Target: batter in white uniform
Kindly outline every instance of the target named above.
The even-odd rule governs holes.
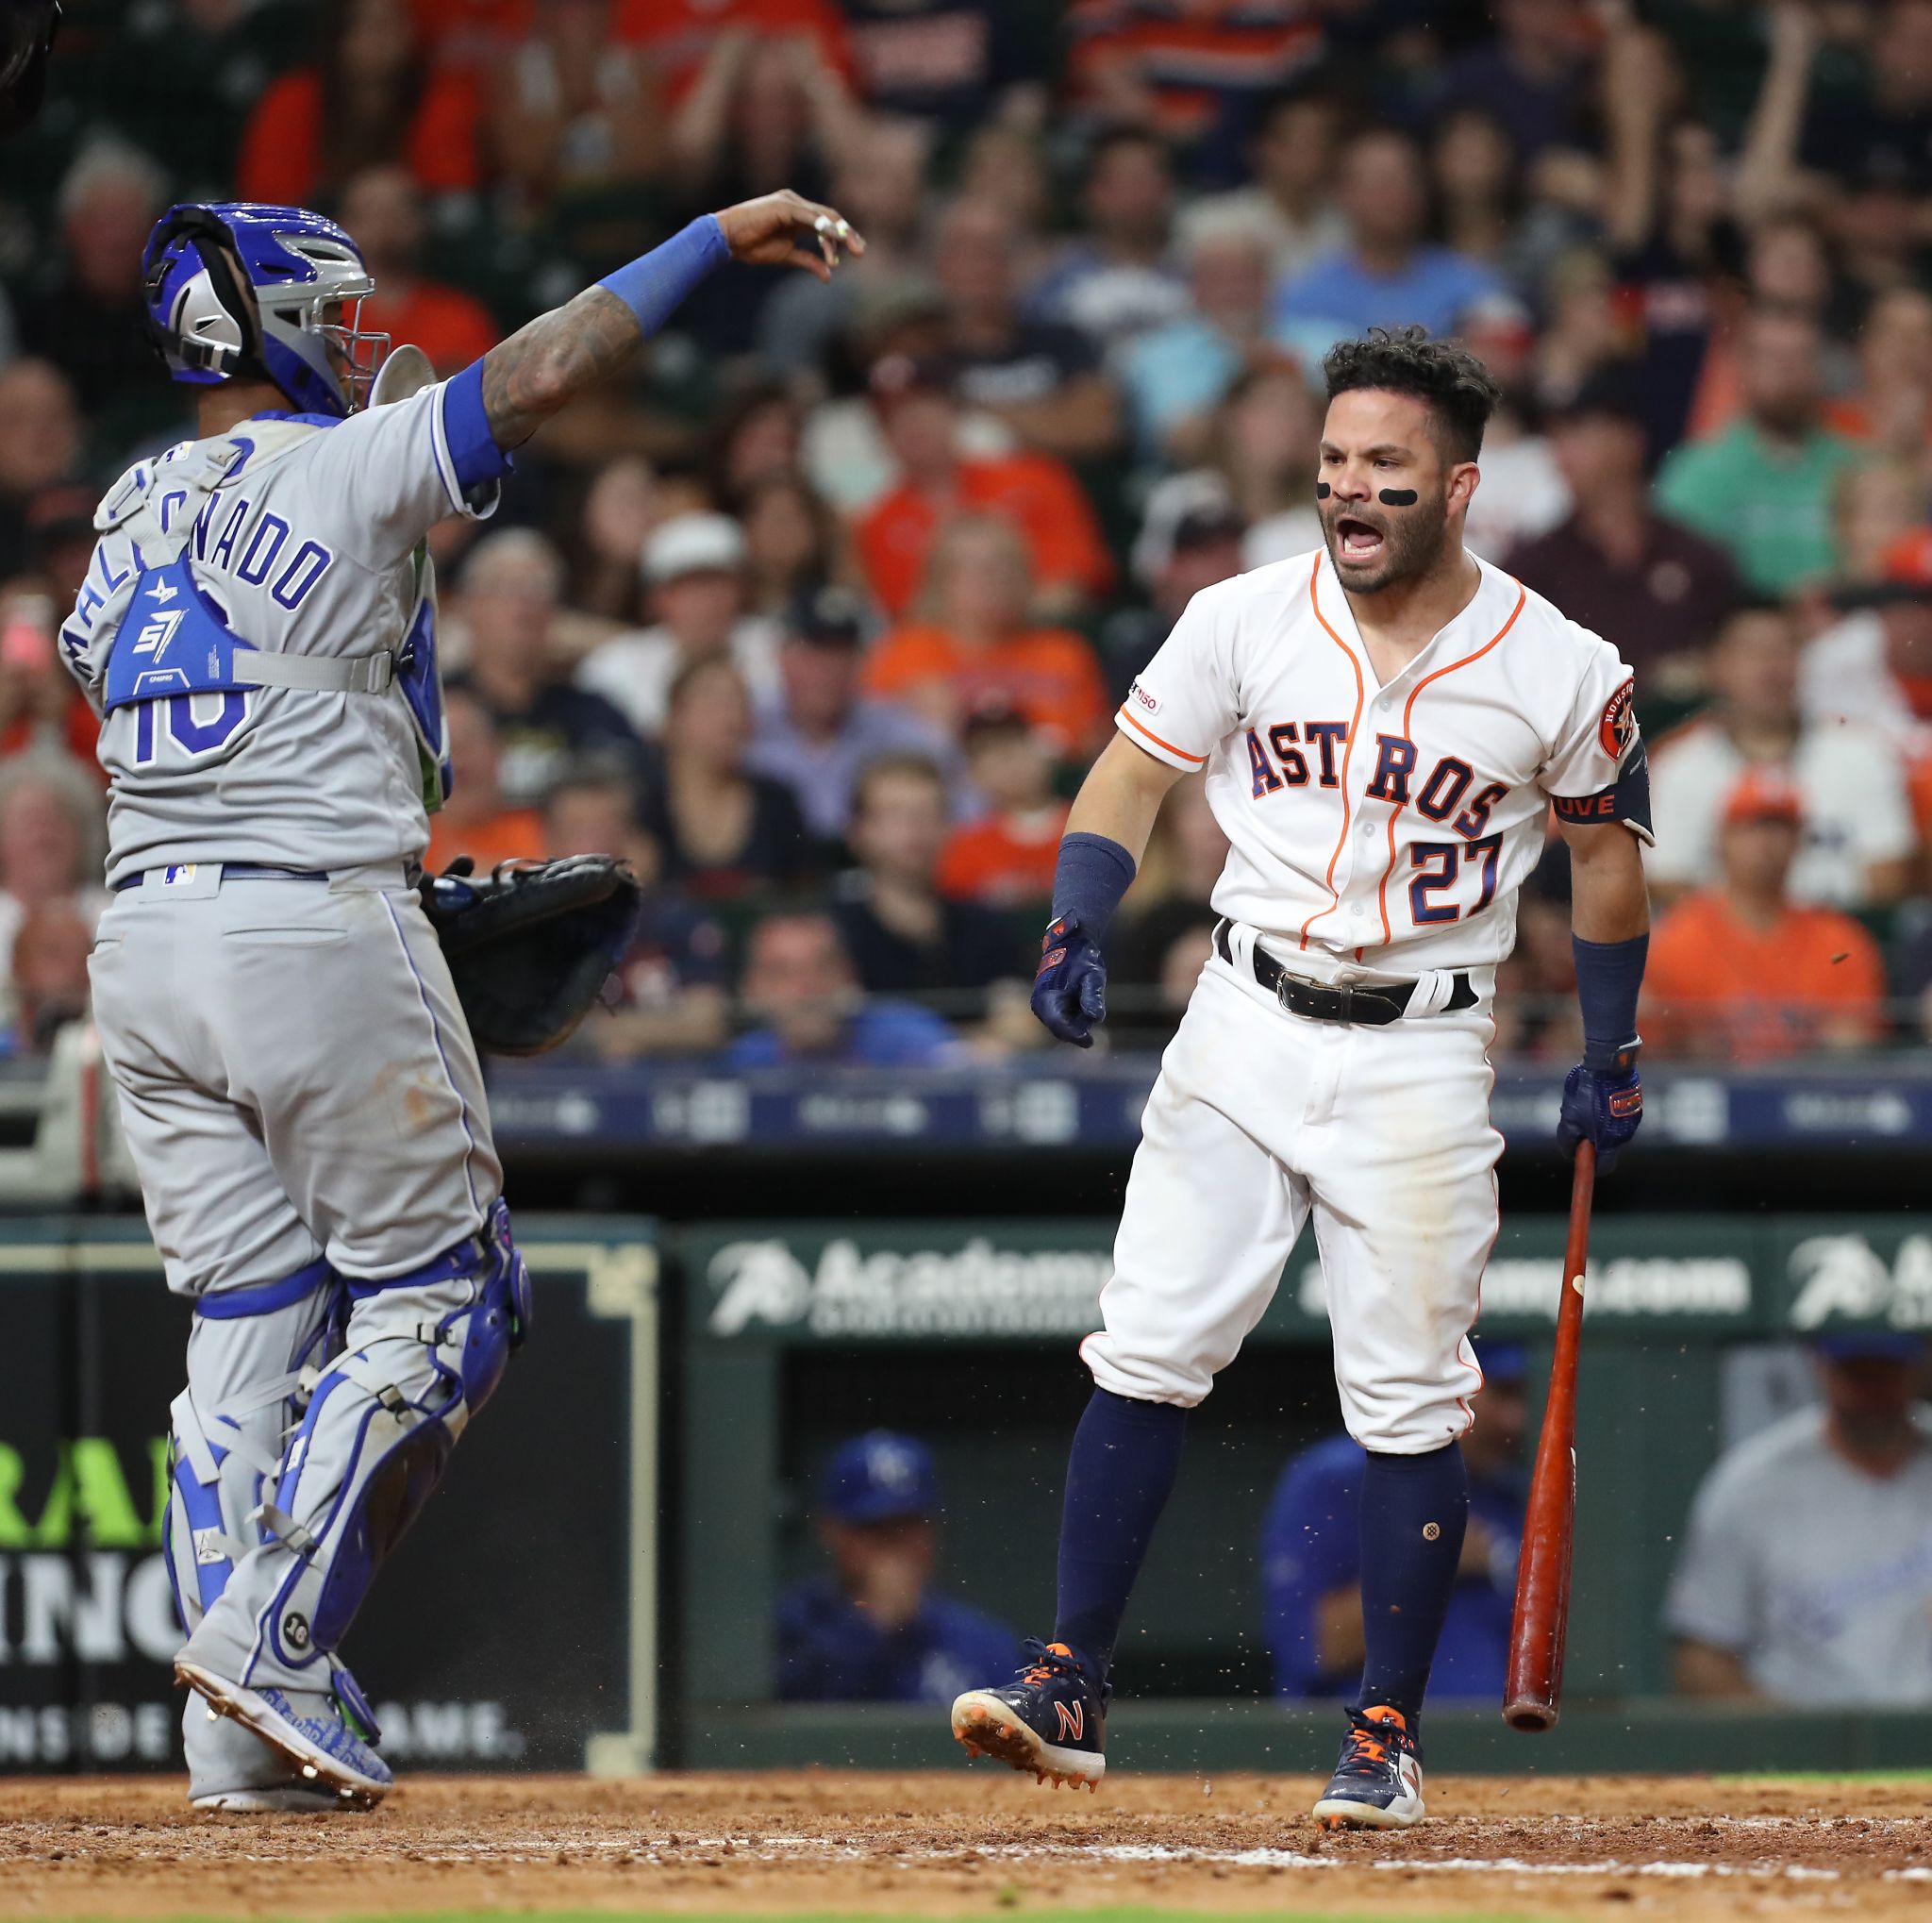
[[[1209,588],[1195,597],[1119,711],[1119,734],[1090,773],[1069,822],[1033,1005],[1057,1036],[1085,1046],[1104,1012],[1103,939],[1169,787],[1196,771],[1231,849],[1212,899],[1222,925],[1147,1106],[1097,1332],[1082,1347],[1097,1387],[1073,1446],[1062,1528],[1058,1629],[1018,1682],[960,1697],[952,1722],[961,1742],[1057,1780],[1098,1781],[1113,1646],[1134,1578],[1177,1465],[1186,1417],[1263,1313],[1303,1226],[1312,1218],[1325,1282],[1342,1414],[1368,1456],[1361,1513],[1365,1672],[1336,1774],[1315,1813],[1328,1826],[1399,1827],[1423,1815],[1418,1717],[1463,1537],[1468,1494],[1458,1447],[1482,1380],[1468,1340],[1498,1221],[1489,1049],[1495,968],[1514,945],[1516,893],[1541,855],[1552,808],[1571,850],[1578,976],[1589,1049],[1565,1091],[1563,1139],[1593,1141],[1606,1166],[1641,1120],[1635,1013],[1649,924],[1639,842],[1649,841],[1648,794],[1628,674],[1615,648],[1462,547],[1494,385],[1472,356],[1413,329],[1337,346],[1326,361],[1329,401],[1316,489],[1325,546]]]
[[[428,1497],[470,1416],[490,1396],[528,1322],[528,1280],[510,1234],[475,1049],[414,880],[449,775],[425,533],[444,517],[490,512],[512,450],[573,399],[613,378],[697,281],[726,257],[829,273],[852,234],[837,214],[783,192],[704,218],[440,384],[383,381],[386,341],[357,322],[373,282],[348,234],[307,209],[245,204],[175,207],[155,229],[142,268],[154,339],[175,379],[198,390],[198,436],[124,475],[96,512],[99,542],[61,640],[64,660],[103,717],[99,756],[110,778],[108,909],[91,962],[95,1011],[168,1285],[194,1304],[186,1391],[175,1399],[165,1547],[185,1631],[175,1676],[194,1691],[184,1729],[192,1798],[202,1808],[283,1810],[375,1803],[391,1784],[373,1718],[338,1649],[382,1562]]]

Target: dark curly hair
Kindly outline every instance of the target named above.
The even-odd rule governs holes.
[[[1430,409],[1440,426],[1439,442],[1453,461],[1473,461],[1479,457],[1486,426],[1500,398],[1500,388],[1479,359],[1454,342],[1434,339],[1418,324],[1395,329],[1373,327],[1365,338],[1338,343],[1323,360],[1329,402],[1343,393],[1360,390],[1383,390],[1415,397]]]

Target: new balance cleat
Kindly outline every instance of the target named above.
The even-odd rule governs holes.
[[[971,1691],[957,1697],[950,1715],[953,1733],[972,1756],[989,1755],[1035,1775],[1040,1781],[1094,1788],[1107,1770],[1104,1750],[1108,1691],[1096,1690],[1067,1645],[1029,1639],[1025,1647],[1034,1658],[1014,1682],[1002,1688]]]
[[[1383,1705],[1346,1711],[1350,1726],[1331,1781],[1312,1811],[1317,1821],[1328,1830],[1403,1828],[1418,1822],[1424,1814],[1419,1747],[1402,1713]]]
[[[212,1714],[236,1719],[290,1762],[297,1781],[291,1787],[319,1791],[329,1798],[329,1808],[374,1808],[394,1784],[391,1772],[375,1751],[356,1733],[333,1695],[302,1691],[298,1699],[275,1687],[257,1689],[235,1683],[191,1661],[176,1660],[175,1680],[201,1695]],[[243,1807],[233,1803],[209,1807]]]

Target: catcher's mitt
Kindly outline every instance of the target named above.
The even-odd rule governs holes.
[[[514,1055],[539,1054],[566,1040],[594,1002],[629,945],[641,908],[641,891],[626,863],[610,856],[581,855],[546,862],[504,862],[489,877],[477,878],[468,858],[458,858],[442,876],[425,876],[419,892],[438,935],[476,1044],[484,1051]]]

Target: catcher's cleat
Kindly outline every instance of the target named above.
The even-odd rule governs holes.
[[[335,1791],[301,1778],[286,1756],[256,1736],[243,1723],[210,1712],[202,1697],[193,1696],[184,1724],[184,1749],[189,1770],[188,1797],[197,1811],[258,1814],[325,1812],[341,1806]]]
[[[957,1697],[950,1715],[953,1733],[973,1757],[985,1754],[1034,1774],[1040,1781],[1094,1788],[1107,1770],[1104,1750],[1108,1691],[1096,1690],[1068,1646],[1030,1639],[1025,1646],[1036,1659],[1021,1671],[1016,1681],[1003,1688],[970,1691]]]
[[[312,1704],[297,1701],[278,1688],[255,1689],[231,1681],[191,1661],[175,1662],[176,1681],[202,1695],[211,1713],[238,1720],[291,1763],[303,1787],[324,1792],[332,1808],[373,1809],[394,1784],[388,1764],[352,1730],[333,1697],[318,1694]]]
[[[1350,1725],[1335,1772],[1312,1813],[1319,1823],[1328,1830],[1403,1828],[1420,1821],[1424,1814],[1419,1747],[1402,1713],[1383,1705],[1346,1711]]]
[[[191,1798],[192,1807],[198,1811],[230,1814],[318,1814],[345,1806],[339,1794],[314,1788],[290,1785],[278,1788],[242,1789],[212,1792]]]

